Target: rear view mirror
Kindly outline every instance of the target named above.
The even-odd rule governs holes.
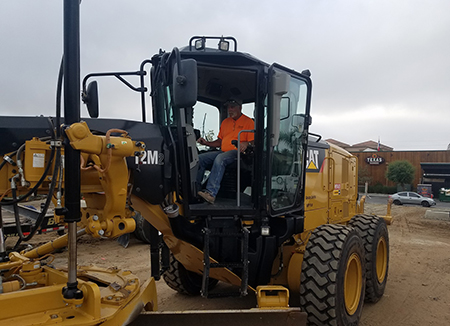
[[[83,102],[86,104],[88,112],[91,118],[98,118],[99,114],[98,93],[98,88],[97,81],[94,81],[90,83],[89,84],[86,92],[83,92],[82,97]]]
[[[197,82],[198,84],[197,75],[197,62],[193,59],[184,59],[186,60],[181,60],[174,64],[173,75],[173,106],[176,108],[180,108],[191,107],[195,105],[197,100],[197,88],[198,90]]]

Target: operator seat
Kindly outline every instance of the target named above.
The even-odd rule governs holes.
[[[237,165],[238,167],[237,160],[235,162],[227,166],[223,177],[221,182],[221,186],[217,195],[218,197],[231,198],[236,198],[237,184]],[[240,166],[240,187],[239,192],[244,192],[246,188],[252,185],[252,174],[253,170],[254,158],[253,148],[249,147],[245,153],[241,153]]]

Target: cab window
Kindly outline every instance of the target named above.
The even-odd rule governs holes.
[[[294,205],[298,191],[300,179],[300,171],[304,168],[301,166],[303,159],[303,151],[301,138],[305,129],[305,120],[307,100],[307,87],[304,81],[291,75],[289,91],[281,100],[280,115],[280,132],[278,144],[274,148],[272,163],[271,186],[271,202],[273,210],[278,210],[289,207]]]

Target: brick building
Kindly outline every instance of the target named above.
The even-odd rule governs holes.
[[[380,144],[380,151],[377,150],[379,144],[374,141],[368,141],[354,145],[350,145],[331,139],[327,139],[326,141],[343,148],[350,152],[358,158],[358,167],[360,171],[363,169],[367,170],[368,174],[371,178],[371,186],[379,183],[386,186],[395,186],[395,184],[387,179],[385,175],[388,167],[391,162],[399,160],[406,160],[413,164],[415,168],[415,176],[412,185],[412,190],[416,190],[418,184],[424,183],[431,184],[434,196],[439,196],[439,188],[450,188],[450,150],[420,151],[396,151],[391,147]]]

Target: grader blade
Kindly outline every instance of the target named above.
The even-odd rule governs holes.
[[[306,326],[307,314],[301,311],[297,308],[270,310],[254,308],[247,310],[221,310],[199,311],[152,312],[145,312],[140,314],[130,325],[135,326],[145,326],[149,325],[156,326],[163,326],[169,325],[173,326],[182,325],[204,325],[227,326],[231,325],[236,326],[258,325],[263,326],[275,325],[298,326]]]

